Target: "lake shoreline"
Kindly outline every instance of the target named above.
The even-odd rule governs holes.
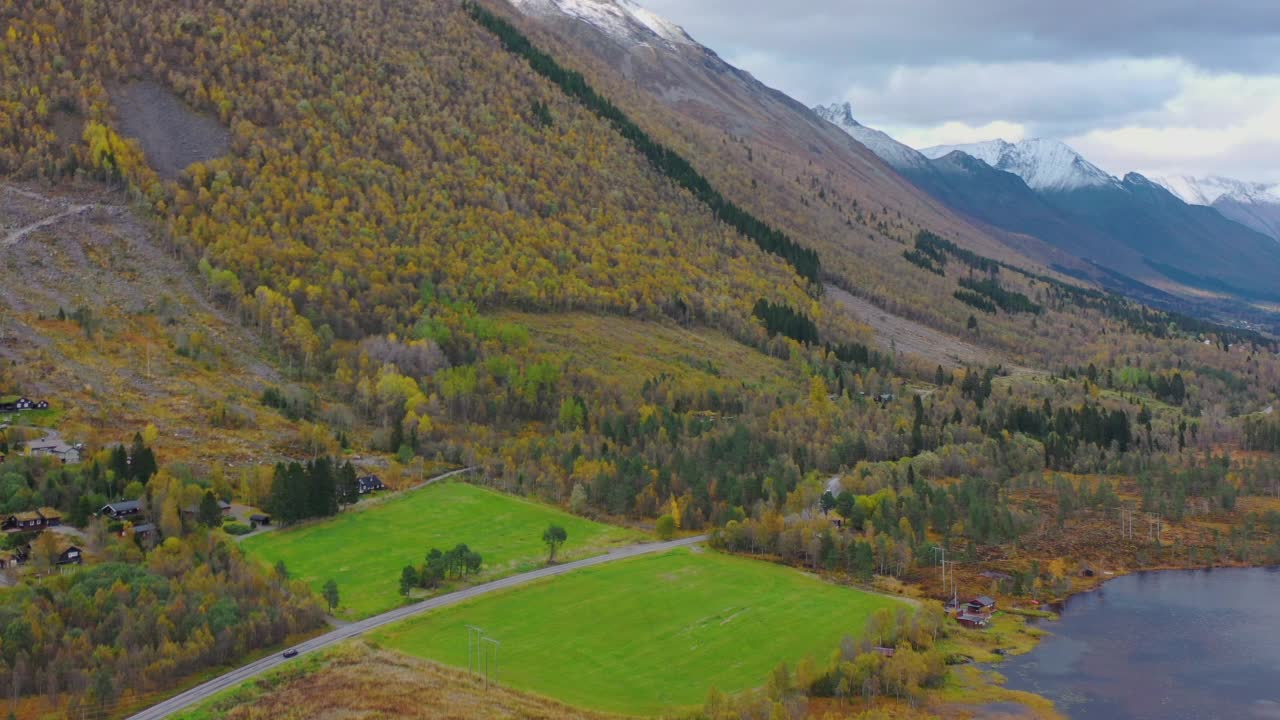
[[[1040,624],[1041,619],[1048,620],[1056,624],[1062,622],[1067,609],[1073,602],[1090,596],[1112,582],[1140,576],[1165,577],[1171,575],[1185,575],[1187,580],[1193,579],[1192,574],[1200,575],[1218,570],[1232,572],[1265,571],[1280,571],[1280,564],[1269,562],[1251,563],[1234,562],[1196,565],[1159,565],[1113,571],[1113,575],[1103,575],[1086,587],[1075,589],[1062,598],[1037,607],[1049,616],[1036,615],[1024,618],[1023,622],[1039,631],[1035,640],[1026,646],[1017,648],[995,662],[974,664],[974,668],[983,675],[990,687],[999,689],[993,696],[1004,700],[1010,693],[1030,695],[1051,707],[1054,714],[1047,717],[1067,717],[1057,701],[1040,691],[1023,688],[1009,688],[1010,671],[1018,669],[1017,659],[1031,654],[1040,649],[1046,637],[1067,637],[1061,633],[1047,628]],[[1037,709],[1027,704],[1028,717],[1041,717]],[[1087,607],[1080,612],[1089,612]]]

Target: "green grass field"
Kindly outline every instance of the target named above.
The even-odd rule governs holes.
[[[897,607],[896,600],[833,585],[785,567],[707,551],[680,550],[590,568],[425,615],[379,632],[377,641],[396,650],[458,666],[467,666],[467,624],[479,626],[501,643],[499,663],[500,682],[586,708],[613,712],[650,715],[699,705],[712,685],[728,693],[764,684],[768,672],[780,662],[795,663],[808,655],[823,663],[845,635],[859,634],[868,616],[879,607]]]
[[[600,553],[609,548],[645,539],[637,532],[588,521],[546,505],[463,483],[440,483],[392,497],[370,507],[346,512],[332,519],[294,529],[279,530],[246,538],[241,546],[251,555],[271,564],[283,560],[292,577],[305,580],[318,590],[329,578],[337,581],[341,598],[340,615],[350,618],[363,618],[401,605],[399,580],[402,568],[409,564],[420,565],[431,547],[446,549],[463,542],[483,556],[485,564],[478,579],[485,580],[542,566],[547,555],[540,536],[553,521],[566,529],[569,537],[556,559],[572,559]]]

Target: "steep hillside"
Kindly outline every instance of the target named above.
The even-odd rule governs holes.
[[[880,297],[910,271],[900,255],[921,228],[938,232],[984,254],[1048,272],[990,231],[965,218],[911,184],[861,144],[795,100],[767,86],[686,36],[678,43],[654,41],[641,23],[605,22],[600,17],[614,17],[623,4],[613,0],[586,0],[574,3],[546,2],[488,3],[602,90],[655,136],[684,153],[728,195],[822,251],[826,278],[855,293]],[[921,303],[917,311],[930,317],[930,322],[953,331],[963,326],[967,313],[961,306],[945,301]]]
[[[293,326],[281,342],[297,350],[375,333],[402,332],[416,321],[421,288],[428,283],[450,300],[549,308],[575,307],[736,323],[748,335],[750,309],[761,296],[804,307],[804,291],[784,263],[763,254],[748,240],[721,227],[705,206],[662,178],[612,129],[505,53],[492,51],[494,40],[463,15],[457,2],[359,7],[347,3],[248,8],[242,13],[213,4],[199,22],[168,4],[141,2],[96,7],[93,28],[47,16],[53,30],[32,53],[25,82],[95,126],[134,126],[126,91],[114,96],[107,90],[141,77],[165,83],[195,108],[212,110],[232,132],[232,156],[191,167],[165,201],[135,156],[115,151],[111,134],[103,135],[100,150],[73,156],[73,165],[133,178],[168,219],[169,231],[212,266],[228,295],[265,286],[273,292],[260,298],[259,313],[303,316],[312,327]],[[109,59],[73,76],[55,72],[49,64],[57,55],[78,63],[91,44]],[[271,65],[238,63],[237,54],[259,42],[281,48]],[[44,17],[38,9],[15,20],[18,37],[33,36]],[[22,127],[43,124],[35,112],[16,121]],[[10,161],[1,165],[12,171],[41,168]],[[47,163],[62,161],[66,154],[49,147]],[[347,72],[332,75],[323,69],[340,62]],[[311,31],[323,34],[320,44],[307,39]],[[406,30],[386,36],[389,26]]]
[[[264,352],[262,340],[244,328],[232,312],[209,301],[194,279],[173,256],[152,225],[134,214],[123,194],[88,185],[50,190],[45,186],[0,184],[0,225],[22,225],[0,236],[0,361],[9,367],[10,388],[31,397],[48,399],[56,412],[60,432],[65,440],[97,446],[126,441],[151,423],[158,429],[160,446],[168,459],[235,466],[304,452],[305,442],[301,429],[258,401],[264,388],[285,382],[286,373]]]

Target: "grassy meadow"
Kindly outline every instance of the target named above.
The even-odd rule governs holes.
[[[500,642],[499,679],[504,685],[541,694],[579,707],[608,712],[651,715],[699,705],[712,685],[728,693],[763,684],[769,671],[780,662],[794,663],[808,656],[823,662],[844,635],[857,634],[875,609],[898,606],[891,598],[837,586],[785,567],[708,551],[682,549],[584,569],[553,579],[448,608],[382,630],[374,636],[384,646],[456,666],[467,667],[467,625],[478,625]]]
[[[328,578],[337,581],[341,598],[339,615],[350,618],[363,618],[401,605],[399,578],[404,565],[420,565],[430,548],[449,549],[461,542],[483,555],[484,565],[479,578],[483,580],[541,567],[548,553],[540,537],[551,522],[566,528],[568,539],[556,559],[576,559],[645,539],[638,532],[596,523],[535,502],[464,483],[438,483],[345,512],[332,519],[248,537],[241,546],[250,554],[270,564],[283,560],[291,576],[308,581],[318,592]]]

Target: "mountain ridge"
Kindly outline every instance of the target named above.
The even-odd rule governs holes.
[[[1170,175],[1152,178],[1188,204],[1213,207],[1226,217],[1280,241],[1280,185],[1245,181],[1219,176],[1207,176]]]
[[[941,145],[920,149],[921,154],[934,160],[957,150],[979,159],[995,168],[1013,173],[1023,178],[1032,189],[1041,192],[1069,191],[1085,187],[1100,187],[1117,184],[1117,180],[1064,143],[1053,139],[1034,138],[1012,143],[999,139],[983,142],[952,145]]]

